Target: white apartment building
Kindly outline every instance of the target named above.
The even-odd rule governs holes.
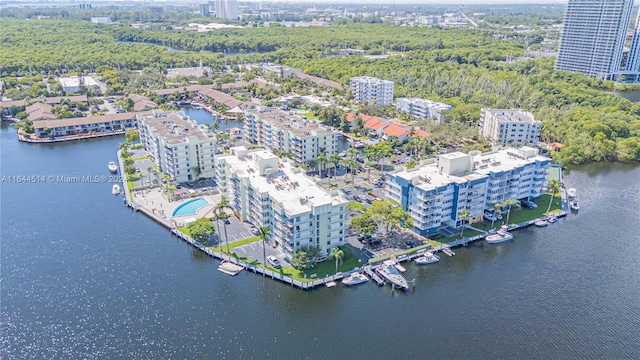
[[[61,77],[57,78],[58,83],[60,84],[64,92],[68,94],[76,93],[80,92],[84,88],[90,88],[93,90],[99,90],[99,85],[97,81],[93,77],[87,76],[73,76],[71,77]]]
[[[546,184],[548,169],[552,159],[537,155],[537,149],[526,147],[517,149],[509,148],[484,154],[476,151],[469,154],[457,152],[441,155],[436,159],[428,159],[415,169],[387,173],[386,197],[399,202],[405,211],[409,211],[414,221],[414,229],[418,234],[424,235],[437,232],[442,227],[459,227],[465,222],[461,215],[466,209],[470,214],[470,219],[481,220],[485,209],[493,209],[493,205],[508,199],[516,199],[520,200],[540,197]]]
[[[215,3],[216,17],[223,19],[229,19],[238,20],[238,11],[237,0],[216,0]]]
[[[228,198],[236,213],[243,221],[247,221],[258,227],[270,227],[272,235],[266,239],[289,255],[303,246],[319,246],[323,254],[328,254],[330,249],[345,243],[347,234],[346,227],[346,208],[348,201],[336,194],[330,194],[307,177],[301,169],[293,167],[290,163],[282,161],[272,153],[262,149],[248,150],[244,147],[234,147],[231,154],[216,157],[216,171],[215,178],[222,194]]]
[[[374,99],[376,104],[377,105],[385,105],[393,103],[394,82],[366,76],[350,77],[350,88],[357,103],[363,103],[372,104]]]
[[[170,176],[172,180],[178,183],[196,180],[200,178],[212,178],[215,174],[214,159],[216,151],[216,140],[213,133],[209,132],[203,125],[198,125],[196,121],[191,119],[183,113],[179,112],[165,113],[155,109],[150,115],[138,115],[137,120],[141,141],[154,160],[160,171]]]
[[[450,111],[453,106],[427,99],[415,98],[398,98],[396,101],[396,108],[418,118],[434,120],[439,123],[441,122],[441,113],[445,111]]]
[[[111,18],[109,17],[91,17],[91,22],[97,24],[111,24],[112,22]]]
[[[504,146],[512,144],[517,146],[530,144],[536,146],[540,140],[541,122],[536,120],[531,112],[525,112],[520,109],[491,109],[481,108],[480,133],[487,138]]]
[[[245,110],[245,120],[244,127],[245,137],[255,144],[263,146],[269,149],[275,149],[282,152],[292,152],[297,163],[302,163],[311,161],[321,154],[330,155],[338,152],[338,140],[335,133],[332,129],[317,122],[306,120],[292,113],[288,113],[279,109],[259,107],[259,108]]]
[[[592,77],[608,80],[612,80],[615,73],[619,72],[630,19],[633,0],[569,0],[566,9],[558,57],[556,63],[556,69],[580,72]]]

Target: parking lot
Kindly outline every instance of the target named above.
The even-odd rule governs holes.
[[[251,231],[251,225],[247,223],[243,223],[238,220],[234,215],[228,218],[229,222],[226,226],[227,236],[228,234],[228,240],[230,244],[233,242],[246,239],[255,236]],[[220,229],[217,229],[218,233],[221,234],[221,237],[223,244],[225,239],[224,236],[224,226],[220,220]],[[213,223],[217,226],[217,222]]]
[[[239,256],[244,257],[248,259],[257,261],[263,264],[263,248],[262,241],[258,241],[253,243],[234,248],[234,250]],[[282,265],[283,266],[289,265],[289,262],[285,253],[280,250],[273,247],[267,243],[266,246],[266,256],[275,256]]]
[[[136,160],[133,165],[134,165],[139,173],[140,177],[139,179],[135,181],[136,187],[147,185],[153,182],[156,178],[152,170],[150,175],[147,169],[156,167],[152,158],[149,157],[148,159]],[[130,151],[133,159],[147,157],[147,152],[143,149],[131,149]]]

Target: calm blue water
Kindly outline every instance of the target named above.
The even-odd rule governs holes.
[[[179,108],[187,115],[194,120],[199,124],[208,124],[219,123],[219,129],[223,131],[232,128],[243,128],[243,122],[239,121],[214,120],[212,114],[207,111],[203,109],[195,109],[188,106]]]
[[[179,216],[192,215],[196,214],[199,209],[205,206],[209,205],[209,203],[206,199],[202,198],[198,198],[189,201],[181,205],[173,211],[173,216]]]
[[[352,287],[321,288],[306,292],[245,272],[232,278],[217,271],[215,261],[192,249],[153,221],[124,207],[121,198],[111,195],[111,184],[3,183],[0,188],[0,244],[1,308],[0,341],[1,359],[357,359],[514,359],[567,358],[640,359],[640,247],[638,243],[640,211],[640,166],[597,164],[567,172],[564,182],[580,191],[581,211],[546,228],[530,228],[516,232],[514,241],[496,245],[480,243],[456,250],[457,255],[425,268],[408,265],[407,278],[416,280],[416,290],[407,294],[369,284]],[[0,135],[2,176],[34,175],[110,175],[105,165],[112,160],[121,138],[109,138],[50,145],[18,144],[13,129],[3,126]]]

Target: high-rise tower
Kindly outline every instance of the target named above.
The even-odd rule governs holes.
[[[623,50],[630,19],[633,0],[569,0],[564,19],[564,28],[562,33],[559,53],[555,69],[582,72],[589,76],[607,80],[613,79],[615,73],[619,72],[622,59]]]
[[[636,73],[640,71],[640,11],[639,11],[636,19],[636,23],[633,35],[629,53],[627,59],[625,68],[626,72]]]

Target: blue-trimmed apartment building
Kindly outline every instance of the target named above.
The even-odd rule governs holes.
[[[418,168],[387,173],[386,194],[388,198],[398,201],[405,211],[409,211],[414,220],[414,231],[422,235],[434,233],[443,227],[459,227],[465,222],[461,215],[466,209],[470,214],[470,219],[481,220],[485,209],[493,209],[493,205],[508,199],[533,199],[542,195],[546,186],[548,169],[552,159],[538,155],[538,150],[530,147],[508,148],[488,153],[472,152],[468,154],[457,152],[440,155],[436,158],[425,160]]]

